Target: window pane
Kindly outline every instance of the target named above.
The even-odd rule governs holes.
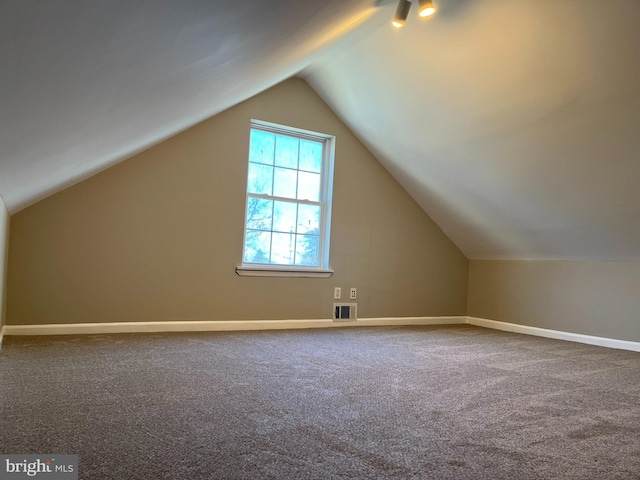
[[[270,252],[271,233],[252,230],[247,230],[246,232],[244,252],[244,263],[262,263],[269,264]]]
[[[322,143],[305,140],[300,140],[300,160],[299,169],[319,173],[321,172],[322,162],[322,151],[323,147]]]
[[[320,217],[320,206],[316,205],[306,205],[302,204],[298,206],[298,210],[297,233],[302,233],[319,235]]]
[[[272,233],[271,263],[287,265],[293,264],[295,245],[295,234],[286,233]]]
[[[276,135],[276,146],[275,165],[285,167],[296,169],[298,168],[298,150],[299,140],[296,138],[280,135]]]
[[[273,167],[253,163],[249,163],[248,186],[248,192],[251,193],[272,195],[273,177]]]
[[[312,235],[296,235],[297,238],[296,245],[295,265],[314,266],[319,266],[318,256],[319,258],[319,250],[318,245],[319,237]]]
[[[298,193],[297,198],[303,200],[316,201],[320,201],[320,175],[318,174],[304,172],[300,171],[298,175]]]
[[[252,121],[250,132],[249,161],[247,189],[247,202],[245,222],[245,242],[243,254],[243,263],[286,267],[293,266],[317,268],[324,265],[324,260],[328,252],[324,248],[324,240],[328,234],[325,215],[329,210],[331,199],[326,197],[328,191],[325,177],[325,161],[332,162],[333,158],[325,148],[333,146],[333,140],[321,134],[303,133],[287,126],[263,125]]]
[[[274,190],[273,195],[276,196],[295,199],[296,195],[296,191],[297,171],[283,168],[275,168],[274,185]]]
[[[273,201],[257,198],[249,197],[247,207],[247,219],[246,228],[258,230],[271,230],[272,226],[273,206]]]
[[[291,233],[296,231],[296,214],[297,206],[295,203],[276,201],[274,207],[274,219],[273,230],[286,233]]]
[[[249,160],[252,162],[268,164],[273,166],[274,158],[275,134],[258,130],[251,130],[250,147],[250,156]]]

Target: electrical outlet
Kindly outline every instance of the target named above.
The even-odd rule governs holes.
[[[341,299],[341,287],[335,287],[334,290],[334,299]]]
[[[355,288],[351,288],[350,291],[350,299],[353,300],[357,299],[357,289]]]

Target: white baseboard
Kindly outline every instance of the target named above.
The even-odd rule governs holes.
[[[157,322],[130,322],[30,325],[5,325],[0,331],[0,347],[1,347],[3,335],[60,335],[83,334],[125,333],[180,332],[215,331],[237,331],[326,328],[382,326],[441,325],[460,324],[468,324],[493,329],[606,347],[640,352],[640,342],[627,341],[547,329],[468,316],[443,316],[439,317],[409,317],[361,318],[356,321],[336,322],[329,319],[295,320],[258,320],[236,321],[179,321]]]
[[[236,321],[178,321],[156,322],[125,322],[103,323],[61,324],[33,325],[8,325],[4,326],[6,335],[57,335],[80,334],[125,333],[172,332],[270,330],[287,329],[327,328],[377,326],[437,325],[446,324],[466,324],[466,316],[450,316],[448,317],[406,317],[384,318],[362,318],[352,322],[335,322],[330,319],[304,320],[258,320]]]
[[[0,328],[0,351],[2,348],[2,344],[4,335],[4,331],[5,327],[3,326],[1,327]]]
[[[511,332],[531,335],[575,342],[605,347],[640,352],[640,342],[628,341],[587,335],[560,331],[504,322],[474,317],[467,317],[467,323],[473,325],[488,328]]]
[[[361,326],[393,326],[432,325],[466,324],[466,316],[441,316],[439,317],[398,317],[376,318],[360,318],[355,322],[351,322]]]

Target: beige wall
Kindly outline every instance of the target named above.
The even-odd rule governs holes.
[[[640,262],[535,261],[485,261],[471,260],[469,274],[468,315],[478,317],[563,331],[640,342]]]
[[[7,261],[9,237],[10,216],[9,216],[2,198],[0,198],[0,330],[5,323],[6,309],[6,287]]]
[[[8,324],[28,324],[133,321],[331,318],[333,286],[358,287],[360,317],[465,315],[468,260],[351,133],[303,80],[291,79],[108,170],[17,213],[12,217],[8,285]],[[337,136],[330,266],[336,271],[330,279],[253,278],[236,276],[235,267],[241,262],[249,131],[251,117]]]

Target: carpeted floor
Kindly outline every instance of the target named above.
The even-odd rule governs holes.
[[[435,327],[354,328],[300,331],[36,337],[6,337],[0,356],[0,453],[60,453],[79,454],[81,479],[640,479],[640,354],[465,326]]]

